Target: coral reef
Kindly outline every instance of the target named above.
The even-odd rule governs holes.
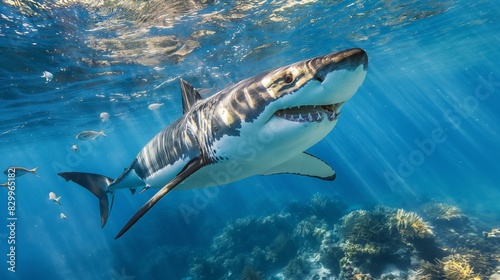
[[[435,279],[458,280],[475,280],[484,279],[484,275],[490,275],[495,272],[491,264],[495,262],[492,258],[477,250],[471,249],[461,248],[452,250],[450,255],[438,260],[433,263],[427,262],[421,262],[417,272],[419,280]]]
[[[430,203],[423,206],[423,211],[430,220],[435,222],[438,221],[447,221],[449,222],[459,220],[465,218],[461,211],[458,207],[451,205],[443,203]]]
[[[255,273],[250,273],[250,268],[257,268],[261,271],[276,266],[284,266],[288,261],[290,255],[297,253],[297,247],[292,241],[289,233],[293,231],[289,214],[276,214],[276,215],[259,218],[253,217],[248,217],[236,220],[234,223],[225,227],[220,235],[214,238],[213,243],[206,257],[195,259],[190,271],[193,279],[233,279],[236,275],[255,276]]]
[[[368,280],[373,279],[390,280],[417,279],[421,280],[440,279],[487,279],[489,275],[493,275],[500,259],[500,245],[496,236],[496,231],[487,232],[483,237],[472,222],[456,207],[441,203],[428,204],[423,207],[424,217],[412,211],[381,206],[368,210],[361,209],[346,213],[343,205],[335,200],[316,195],[309,202],[301,204],[292,203],[282,212],[263,217],[249,217],[238,219],[226,226],[214,240],[206,255],[191,260],[190,279],[264,279],[275,280],[290,279],[323,280],[331,279],[346,280],[359,279]],[[329,209],[333,210],[331,218],[327,214]]]
[[[374,211],[357,210],[350,213],[341,218],[341,222],[337,228],[340,234],[353,243],[362,242],[376,242],[384,240],[388,234],[391,235],[389,228],[386,227],[387,221],[386,222],[387,208],[378,208]]]
[[[441,269],[439,265],[439,264],[426,261],[421,261],[419,267],[416,272],[417,272],[417,279],[422,280],[432,280],[438,278],[440,278],[441,273]]]
[[[242,280],[261,280],[265,278],[262,278],[261,274],[252,267],[248,265],[244,267],[244,269],[240,278]]]
[[[482,278],[479,276],[474,274],[473,269],[469,262],[468,258],[462,255],[456,254],[458,255],[453,255],[445,260],[439,261],[441,267],[443,272],[443,277],[446,279],[460,280],[464,280],[475,279],[479,280]]]
[[[354,267],[350,262],[345,262],[342,267],[341,271],[339,275],[339,279],[358,280],[373,280],[374,278],[369,274],[365,274],[361,272],[360,272],[359,268]]]
[[[477,223],[473,223],[469,217],[461,211],[458,207],[443,203],[429,203],[422,206],[422,210],[426,218],[432,223],[434,232],[436,239],[440,246],[447,249],[464,247],[467,248],[471,248],[483,251],[489,251],[491,246],[490,242],[492,239],[490,237],[489,241],[485,240],[480,231],[477,227]]]
[[[392,265],[401,270],[406,270],[411,266],[412,258],[420,258],[426,260],[431,260],[444,256],[436,243],[431,227],[417,213],[407,211],[403,209],[394,209],[387,207],[378,207],[371,211],[363,210],[356,210],[343,217],[336,228],[341,239],[337,244],[342,252],[335,251],[333,246],[329,254],[344,255],[340,259],[340,265],[344,271],[345,264],[351,264],[362,272],[379,278],[388,265]],[[383,277],[390,279],[392,274],[387,272]]]
[[[354,211],[343,217],[340,224],[336,228],[341,238],[340,247],[344,256],[340,261],[341,264],[351,263],[362,271],[370,272],[370,274],[379,275],[384,268],[382,262],[377,260],[383,259],[391,263],[397,263],[401,266],[407,266],[410,262],[410,251],[404,243],[398,230],[392,230],[396,226],[397,228],[397,211],[386,207],[379,207],[372,211],[360,210]],[[400,228],[405,229],[405,223],[409,225],[412,223],[400,220]]]
[[[331,275],[330,270],[321,265],[320,260],[319,248],[323,242],[327,245],[330,234],[328,227],[333,227],[333,221],[337,221],[344,209],[343,204],[336,205],[337,200],[323,196],[315,195],[310,201],[300,204],[293,203],[283,212],[263,217],[248,217],[239,219],[227,225],[218,236],[214,238],[210,249],[205,257],[193,259],[190,271],[191,279],[234,279],[239,276],[249,279],[266,278],[275,271],[282,270],[281,276],[291,279],[291,275],[303,275],[299,272],[304,271],[304,278],[299,277],[295,279],[319,279]],[[333,213],[329,218],[327,213]],[[325,220],[331,221],[331,226]]]
[[[417,238],[423,238],[427,237],[432,236],[432,231],[427,223],[424,222],[423,219],[414,212],[408,212],[402,209],[398,209],[396,215],[390,218],[390,224],[396,228],[401,236],[405,240],[409,240]]]
[[[395,215],[391,216],[389,220],[390,227],[391,229],[395,228],[399,234],[399,237],[404,244],[421,258],[425,260],[432,260],[436,258],[444,256],[442,250],[439,249],[436,243],[433,232],[429,224],[424,221],[417,213],[405,211],[404,209],[398,209]]]
[[[462,255],[456,254],[437,261],[433,264],[428,262],[422,262],[417,272],[418,278],[419,280],[436,279],[462,280],[481,279],[480,275],[474,274],[473,268],[470,263],[467,257]]]
[[[287,265],[283,270],[283,276],[288,280],[288,279],[293,280],[299,280],[306,279],[308,272],[309,267],[308,266],[305,260],[304,260],[300,258],[293,258]]]
[[[306,243],[307,247],[316,246],[318,242],[322,242],[324,237],[327,232],[327,224],[322,220],[318,220],[317,216],[312,216],[299,222],[296,227],[293,233],[294,239],[298,242],[302,243]]]

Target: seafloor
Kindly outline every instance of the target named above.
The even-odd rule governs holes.
[[[456,206],[444,203],[429,201],[412,210],[400,209],[383,206],[375,206],[368,209],[348,210],[339,198],[316,195],[307,203],[292,202],[283,212],[263,217],[249,217],[238,219],[228,224],[214,239],[210,250],[199,256],[192,258],[189,271],[190,276],[184,279],[261,279],[342,279],[451,279],[455,280],[468,279],[500,279],[500,230],[489,227],[484,220],[465,214]]]

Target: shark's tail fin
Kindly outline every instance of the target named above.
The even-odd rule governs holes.
[[[90,173],[76,172],[63,172],[57,174],[62,177],[67,181],[72,181],[82,186],[88,190],[96,196],[99,200],[100,213],[101,221],[101,227],[104,227],[111,211],[113,203],[114,197],[114,193],[106,191],[107,188],[114,180],[108,177],[102,175]]]

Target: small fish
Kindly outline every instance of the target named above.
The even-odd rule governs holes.
[[[163,104],[164,103],[152,103],[154,104],[150,104],[148,107],[149,110],[156,110],[160,108]]]
[[[76,144],[71,146],[71,150],[75,152],[79,152],[79,149],[77,145]]]
[[[483,231],[483,236],[487,238],[500,238],[500,229],[493,229],[489,232],[487,232]]]
[[[101,112],[103,113],[100,113],[100,118],[102,122],[106,122],[109,118],[110,117],[109,113],[105,112]]]
[[[100,132],[92,131],[84,131],[80,133],[76,136],[76,139],[84,140],[86,141],[90,140],[94,140],[98,137],[102,135],[103,136],[107,136],[102,129]]]
[[[8,187],[8,182],[0,184],[0,187]]]
[[[61,206],[60,201],[58,201],[62,198],[61,197],[57,197],[57,196],[54,192],[50,192],[49,195],[49,200],[54,200],[54,202],[60,206]]]
[[[46,82],[48,82],[52,81],[53,77],[53,74],[47,71],[44,71],[42,76],[40,76],[46,78]]]
[[[12,170],[12,168],[15,172],[16,177],[20,177],[28,173],[31,173],[38,177],[40,176],[36,173],[36,169],[37,171],[38,167],[36,167],[30,170],[26,169],[28,168],[20,167],[8,167],[4,172],[5,175],[7,175],[11,172],[8,170]]]
[[[64,213],[60,213],[60,218],[63,219],[67,219],[67,217]]]

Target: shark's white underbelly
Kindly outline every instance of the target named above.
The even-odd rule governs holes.
[[[176,187],[176,189],[189,189],[222,185],[243,179],[258,174],[267,174],[269,170],[276,166],[293,158],[315,144],[327,135],[336,125],[337,121],[328,121],[307,123],[291,122],[277,117],[273,117],[264,128],[259,131],[253,131],[243,125],[240,136],[224,136],[219,140],[214,142],[214,148],[216,155],[226,159],[202,168],[193,174],[181,184]]]

